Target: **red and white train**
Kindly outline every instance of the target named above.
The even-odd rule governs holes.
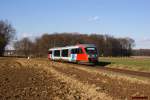
[[[90,63],[94,64],[98,62],[98,54],[96,46],[93,44],[80,44],[78,45],[71,46],[61,47],[53,48],[49,49],[48,56],[49,59],[54,60],[62,60],[70,62],[77,62]]]

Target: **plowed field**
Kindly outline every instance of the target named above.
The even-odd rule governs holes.
[[[46,59],[32,59],[28,60],[23,58],[0,58],[0,100],[149,100],[150,98],[150,82],[149,77],[143,77],[139,75],[129,75],[131,74],[125,72],[121,73],[119,72],[94,68],[90,66],[80,65],[50,61]]]

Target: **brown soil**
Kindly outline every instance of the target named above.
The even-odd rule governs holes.
[[[54,65],[55,69],[68,75],[69,76],[73,76],[77,79],[81,81],[86,83],[87,82],[92,85],[94,84],[98,88],[97,91],[102,92],[103,92],[112,96],[113,97],[120,99],[125,99],[129,100],[130,99],[132,100],[132,97],[137,96],[150,96],[150,84],[144,84],[135,82],[131,82],[125,79],[119,80],[121,79],[115,78],[115,79],[110,77],[106,75],[102,75],[97,73],[90,73],[84,70],[82,70],[78,69],[79,65],[75,66],[77,67],[71,66],[69,66],[65,64],[60,64],[59,66],[55,66],[55,63]],[[88,66],[80,65],[80,67],[82,66],[86,67]],[[65,66],[66,65],[65,69],[63,66]],[[124,73],[126,72],[125,70]]]
[[[61,100],[74,100],[83,99],[83,96],[81,96],[82,92],[72,88],[65,82],[56,78],[53,74],[46,71],[41,68],[38,69],[34,67],[38,67],[36,66],[32,67],[28,66],[24,66],[20,63],[16,62],[16,60],[7,59],[7,60],[0,59],[0,100]]]
[[[99,99],[103,100],[118,99],[124,100],[133,99],[132,97],[138,96],[139,97],[145,97],[147,98],[141,100],[146,100],[150,99],[150,88],[150,84],[139,82],[127,80],[126,78],[122,79],[111,77],[111,75],[109,75],[109,71],[104,71],[106,74],[95,73],[94,71],[97,71],[97,68],[88,68],[87,66],[81,65],[76,65],[67,63],[53,62],[49,61],[45,59],[35,59],[29,60],[25,59],[5,58],[0,58],[0,100],[55,100],[80,100],[78,99],[84,100]],[[87,69],[87,70],[82,70],[81,68]],[[103,73],[103,70],[101,70],[101,73]],[[86,71],[88,70],[92,72]],[[147,81],[146,78],[145,81]],[[131,76],[126,76],[129,77]]]

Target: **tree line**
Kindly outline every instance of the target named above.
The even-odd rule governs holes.
[[[38,57],[47,56],[48,50],[49,48],[58,47],[68,46],[72,45],[81,44],[94,44],[97,46],[98,52],[100,56],[131,56],[132,54],[132,49],[134,45],[134,40],[130,38],[116,38],[112,36],[108,35],[93,34],[89,34],[73,33],[53,33],[51,34],[45,34],[40,37],[36,38],[35,41],[32,42],[29,38],[24,38],[16,42],[14,46],[17,51],[18,54],[20,55],[29,56],[33,56]]]
[[[27,37],[17,41],[14,43],[14,47],[17,55],[20,56],[26,56],[43,57],[47,56],[48,50],[50,48],[56,47],[60,47],[72,45],[81,44],[94,44],[97,46],[98,52],[100,56],[131,56],[132,54],[132,49],[135,44],[134,40],[131,38],[118,38],[108,35],[96,34],[90,34],[72,33],[54,33],[50,34],[44,34],[40,37],[37,37],[34,41],[28,38]],[[0,56],[3,56],[4,54],[6,45],[12,40],[15,35],[15,30],[9,22],[7,21],[0,20]]]
[[[133,56],[150,56],[150,49],[134,49],[133,52]]]

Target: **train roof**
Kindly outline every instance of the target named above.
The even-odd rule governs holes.
[[[63,49],[68,49],[72,48],[85,47],[97,47],[93,44],[78,44],[76,45],[69,46],[61,47],[57,47],[51,48],[48,50],[52,50]]]
[[[96,47],[95,44],[78,44],[78,46],[91,47]]]

